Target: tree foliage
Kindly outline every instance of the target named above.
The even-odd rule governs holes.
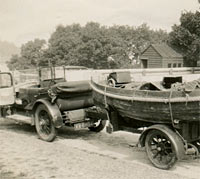
[[[155,43],[168,40],[168,35],[165,31],[161,30],[156,31],[152,30],[145,24],[137,27],[123,26],[114,25],[110,27],[102,26],[98,23],[93,22],[89,22],[84,26],[80,26],[80,24],[74,24],[65,26],[61,25],[56,28],[55,32],[53,32],[48,42],[48,48],[44,50],[42,48],[45,42],[41,40],[37,40],[29,42],[21,46],[21,55],[12,57],[10,62],[10,66],[20,67],[27,68],[34,67],[38,65],[47,65],[51,63],[55,65],[79,65],[97,69],[108,68],[129,68],[133,66],[132,63],[133,58],[136,58],[145,47],[150,43]]]
[[[20,55],[13,55],[8,63],[8,67],[11,69],[23,69],[34,68],[42,64],[43,60],[44,49],[43,48],[46,42],[44,41],[46,40],[35,39],[34,41],[30,41],[25,44],[24,43],[21,47],[21,50]]]
[[[151,30],[146,24],[144,24],[138,27],[122,26],[115,25],[110,27],[102,26],[98,23],[91,22],[82,27],[78,24],[69,25],[64,27],[65,26],[58,26],[55,32],[54,32],[49,40],[49,47],[46,53],[48,57],[54,64],[61,65],[81,65],[96,69],[107,68],[126,68],[131,67],[130,53],[138,54],[142,50],[150,43],[165,41],[167,40],[168,34],[164,31],[160,30],[156,31]]]
[[[175,25],[172,27],[172,31],[169,35],[169,43],[183,54],[185,65],[186,66],[197,66],[197,61],[199,61],[200,59],[200,12],[198,11],[194,12],[196,13],[190,12],[184,12],[181,14],[180,21],[180,25]]]

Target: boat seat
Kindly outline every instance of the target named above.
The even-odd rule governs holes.
[[[167,89],[162,85],[162,82],[148,82],[144,84],[139,87],[139,90],[148,90],[159,91],[163,91]]]

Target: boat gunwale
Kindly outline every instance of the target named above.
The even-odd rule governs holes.
[[[111,87],[103,84],[98,84],[92,80],[91,79],[90,84],[93,90],[105,96],[122,100],[134,101],[151,102],[161,102],[166,103],[185,102],[200,102],[200,89],[195,91],[199,92],[198,96],[193,93],[194,96],[191,96],[187,94],[184,95],[186,96],[176,97],[172,96],[172,93],[177,92],[175,93],[179,92],[181,94],[184,92],[178,91],[171,91],[173,90],[167,91],[158,91],[140,90],[135,90],[137,89],[131,90],[135,92],[131,95],[133,96],[128,96],[124,94],[120,93],[112,93],[107,90],[109,89],[113,89],[123,90],[130,91],[130,89],[116,88]],[[151,93],[161,93],[166,92],[170,95],[166,98],[161,98],[160,96],[148,97],[148,95],[144,96],[136,96],[137,91],[138,92],[142,92],[142,91],[150,94]],[[102,89],[98,88],[101,87]]]

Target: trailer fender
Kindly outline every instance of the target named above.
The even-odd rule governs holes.
[[[39,104],[42,104],[46,106],[49,112],[52,117],[53,122],[55,127],[58,128],[62,127],[63,125],[63,121],[61,113],[57,105],[55,104],[50,103],[48,100],[44,99],[40,99],[36,101],[33,106],[33,111],[35,112]]]
[[[149,132],[149,131],[154,130],[158,130],[162,132],[167,135],[173,144],[175,148],[177,159],[180,160],[184,158],[185,154],[186,150],[185,152],[184,142],[182,138],[168,126],[167,125],[163,125],[157,124],[159,125],[153,125],[149,127],[140,135],[139,142],[138,142],[141,147],[144,147],[145,145],[145,141],[146,137]]]

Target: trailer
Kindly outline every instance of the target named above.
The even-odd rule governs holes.
[[[107,127],[107,131],[109,132],[121,130],[130,131],[134,131],[143,128],[138,142],[138,146],[145,147],[148,158],[155,167],[162,169],[169,169],[175,164],[177,160],[182,160],[190,152],[195,155],[198,155],[200,150],[200,79],[192,81],[187,83],[183,83],[181,76],[166,77],[160,82],[149,82],[145,83],[139,82],[132,82],[130,79],[130,74],[127,72],[114,72],[108,75],[107,80],[99,81],[91,80],[91,86],[93,90],[93,99],[96,106],[98,106],[107,111],[107,115],[109,120],[109,124]]]

